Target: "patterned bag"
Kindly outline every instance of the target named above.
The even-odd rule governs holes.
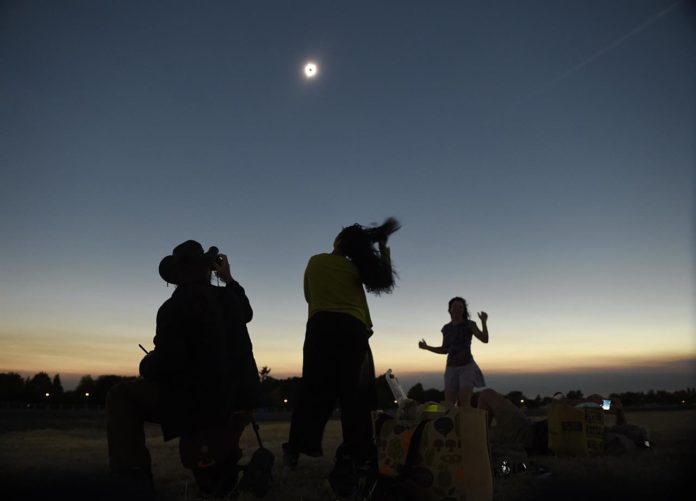
[[[445,499],[455,501],[491,500],[492,496],[492,472],[489,454],[485,411],[473,408],[447,408],[441,404],[427,403],[419,409],[417,421],[401,421],[385,414],[379,415],[376,422],[379,473],[381,477],[408,486],[409,499],[440,501]]]

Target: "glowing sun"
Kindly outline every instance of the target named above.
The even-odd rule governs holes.
[[[306,77],[306,78],[311,79],[315,77],[318,73],[318,68],[316,64],[312,62],[308,62],[304,67],[304,73]]]

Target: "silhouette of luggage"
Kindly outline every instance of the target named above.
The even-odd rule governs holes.
[[[268,492],[272,479],[271,469],[274,463],[274,454],[264,447],[260,437],[258,423],[247,413],[235,413],[225,426],[208,428],[180,436],[179,445],[180,458],[183,466],[191,470],[202,494],[218,497],[224,497],[236,490],[247,490],[260,498]],[[244,428],[250,420],[260,447],[253,453],[247,465],[239,465],[238,462],[242,456],[239,441]]]
[[[376,501],[398,499],[472,501],[492,499],[492,472],[488,446],[486,411],[474,408],[448,408],[441,404],[430,402],[420,406],[417,420],[398,420],[388,414],[380,413],[376,419],[378,458],[378,478],[372,499]]]
[[[258,424],[252,420],[252,425],[258,441],[259,447],[253,454],[248,464],[243,469],[243,474],[239,484],[239,489],[249,491],[259,497],[265,496],[270,488],[272,480],[272,469],[275,459],[273,453],[268,449],[263,446],[260,436]]]
[[[213,427],[181,435],[179,442],[179,450],[181,462],[184,467],[191,470],[201,492],[207,495],[223,497],[235,488],[239,472],[238,462],[242,455],[242,451],[239,447],[239,438],[243,429],[238,421],[232,419],[227,426]]]
[[[548,442],[549,450],[557,455],[572,456],[594,456],[604,454],[605,447],[604,440],[604,411],[598,407],[576,407],[559,400],[552,402],[548,418]]]

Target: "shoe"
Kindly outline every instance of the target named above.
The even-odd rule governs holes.
[[[271,451],[263,447],[259,447],[253,454],[248,464],[244,467],[244,471],[241,479],[239,483],[240,490],[247,490],[253,492],[256,497],[263,497],[268,493],[272,480],[272,469],[275,458]]]
[[[282,444],[283,458],[283,465],[293,470],[297,468],[299,460],[299,453],[290,450],[288,442]]]
[[[358,476],[355,468],[349,456],[338,453],[336,456],[334,466],[328,477],[328,481],[331,488],[336,497],[341,500],[351,500],[355,498],[358,487]]]

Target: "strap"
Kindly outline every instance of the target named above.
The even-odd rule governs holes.
[[[409,444],[409,446],[404,465],[404,469],[407,470],[412,467],[419,447],[424,429],[427,424],[433,420],[431,419],[424,419],[418,424],[411,437]]]
[[[383,426],[385,422],[389,421],[394,419],[394,417],[386,413],[380,413],[375,421],[375,437],[379,437],[380,434]]]

